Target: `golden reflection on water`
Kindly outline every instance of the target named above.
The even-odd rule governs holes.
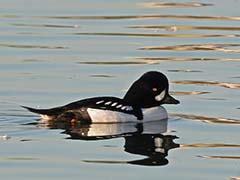
[[[200,143],[196,144],[191,144],[181,145],[181,148],[220,148],[224,147],[235,148],[240,148],[240,144],[207,144]]]
[[[217,155],[199,155],[198,157],[204,158],[215,159],[231,159],[240,160],[240,156],[235,156],[227,155],[229,156]]]
[[[184,114],[173,113],[169,114],[170,116],[177,117],[185,119],[194,120],[200,121],[206,123],[216,123],[225,124],[240,125],[240,119],[236,119],[224,118],[219,118],[203,116],[194,115]]]
[[[193,2],[181,3],[173,3],[167,2],[169,3],[165,2],[148,2],[146,3],[140,3],[139,5],[145,8],[162,8],[177,7],[175,8],[182,7],[200,7],[207,6],[211,6],[214,4],[200,3]]]
[[[240,177],[232,177],[229,179],[234,180],[240,180]]]
[[[139,50],[166,50],[183,51],[210,51],[227,52],[234,52],[239,53],[240,51],[240,49],[229,49],[229,47],[240,47],[240,44],[193,44],[191,45],[181,45],[169,46],[151,47],[145,47],[137,49]]]
[[[12,26],[19,26],[14,28],[19,30],[28,27],[36,27],[40,30],[44,28],[80,28],[76,25],[47,24],[46,21],[59,21],[63,22],[75,20],[79,22],[82,20],[87,20],[87,22],[93,22],[88,20],[94,20],[102,23],[122,20],[126,25],[134,24],[136,26],[128,26],[128,28],[137,28],[135,29],[131,29],[133,33],[124,33],[120,31],[116,32],[109,30],[106,32],[99,31],[91,33],[81,31],[78,33],[68,33],[61,34],[58,32],[60,36],[69,35],[98,36],[119,36],[119,38],[140,37],[155,39],[160,38],[186,38],[209,38],[208,41],[212,38],[219,37],[227,37],[232,38],[225,40],[230,42],[240,36],[239,32],[240,28],[235,26],[233,21],[240,21],[240,16],[219,16],[197,15],[152,14],[146,15],[131,15],[127,14],[122,16],[90,16],[64,16],[65,13],[59,17],[56,13],[50,13],[54,16],[44,16],[46,15],[33,16],[0,15],[0,19],[17,22],[24,22],[26,19],[33,20],[34,24],[24,23],[8,23]],[[148,64],[156,64],[160,61],[217,61],[240,60],[240,58],[216,58],[202,57],[185,57],[137,57],[129,61],[95,61],[77,62],[80,64],[107,65],[126,65],[137,64],[141,65]],[[202,51],[236,53],[240,53],[240,44],[193,44],[187,45],[165,46],[155,47],[144,47],[139,50],[161,50],[184,51]],[[193,2],[149,2],[140,4],[144,8],[167,8],[171,7],[176,9],[181,7],[186,8],[190,7],[191,12],[186,12],[189,14],[198,14],[192,11],[204,6],[212,6],[213,4]],[[219,123],[236,125],[240,125],[240,120],[236,119],[220,118],[182,114],[170,114],[173,116],[191,120],[195,120],[207,123]],[[223,87],[240,89],[240,84],[236,83],[229,83],[213,81],[202,81],[184,80],[182,81],[173,81],[172,84],[183,84],[206,85],[220,86]],[[158,19],[162,21],[174,21],[189,20],[196,21],[196,26],[172,25],[172,24],[164,26],[160,24],[145,26],[147,25],[136,25],[136,21],[132,20],[144,20],[148,24],[152,23],[151,19]],[[189,144],[183,145],[180,147],[187,148],[239,148],[240,144]],[[0,44],[0,47],[7,48],[28,48],[51,49],[67,49],[68,47],[57,46],[31,45]],[[176,91],[170,93],[174,95],[200,95],[212,92],[196,91],[189,92],[185,91]],[[125,164],[129,162],[125,161],[113,161],[85,160],[84,162],[94,163],[121,164]],[[236,159],[240,159],[240,156],[207,156],[198,156],[205,158]],[[10,31],[0,33],[19,34],[39,34],[39,32],[19,32]],[[28,157],[14,157],[7,160],[35,160],[34,158]],[[111,76],[103,74],[93,74],[89,76],[91,77],[110,78]],[[140,31],[140,29],[146,29],[155,30],[155,32],[141,33],[135,33],[135,31]],[[198,72],[200,71],[186,70],[168,70],[174,72]],[[234,25],[233,27],[225,26],[221,26],[222,23]],[[28,59],[23,62],[34,62],[35,60]],[[231,179],[239,180],[240,177],[235,177]],[[169,32],[158,32],[158,30],[164,30]],[[201,24],[209,24],[209,26],[201,26]],[[38,20],[42,21],[44,24],[39,24]],[[203,8],[203,10],[209,11],[208,8]],[[217,12],[211,12],[212,15]],[[200,31],[191,31],[193,30],[202,30]],[[188,34],[188,31],[193,34]],[[211,99],[216,100],[216,98],[212,98]],[[145,53],[144,51],[139,53]],[[127,23],[129,20],[130,24]]]
[[[181,149],[190,148],[240,148],[240,144],[205,144],[200,143],[196,144],[184,144],[180,146]],[[218,159],[240,159],[240,156],[236,156],[230,155],[226,156],[225,154],[225,156],[221,155],[198,155],[197,157],[205,158]]]
[[[223,82],[213,81],[209,81],[193,80],[180,80],[176,81],[171,81],[171,84],[187,84],[202,85],[215,85],[227,88],[238,89],[240,89],[240,84],[238,83],[229,83]]]

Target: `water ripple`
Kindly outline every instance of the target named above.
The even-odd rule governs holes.
[[[231,27],[225,26],[183,26],[179,25],[171,26],[152,25],[139,25],[135,26],[128,26],[128,28],[143,29],[150,29],[157,30],[164,29],[162,30],[172,31],[187,30],[199,30],[216,31],[240,31],[240,27],[236,27],[232,26]]]
[[[235,47],[240,47],[240,44],[191,44],[189,45],[182,45],[168,46],[150,47],[145,47],[137,49],[139,50],[166,50],[183,51],[210,51],[227,52],[234,52],[239,53],[240,51],[240,49],[229,49],[230,46],[230,48]]]
[[[19,161],[26,161],[39,160],[38,158],[32,157],[11,157],[7,158],[4,159],[8,160]]]
[[[77,25],[63,25],[49,24],[30,24],[18,23],[14,23],[10,25],[17,26],[21,26],[25,27],[23,26],[32,27],[40,27],[55,28],[79,28],[79,26]]]
[[[143,64],[157,64],[157,62],[152,62],[148,61],[150,62],[145,61],[147,62],[141,61],[80,61],[82,62],[77,62],[78,64],[82,64],[97,65],[132,65],[137,64],[135,65],[140,64],[140,65]]]
[[[162,8],[177,7],[175,8],[180,7],[198,7],[209,6],[213,6],[213,4],[205,3],[190,2],[182,3],[178,3],[162,2],[148,2],[146,3],[140,3],[139,5],[145,8]]]
[[[198,95],[211,93],[212,92],[208,92],[204,91],[206,92],[202,91],[189,91],[191,92],[183,91],[173,91],[175,92],[170,92],[170,94],[175,95]]]
[[[169,115],[171,116],[187,119],[191,120],[195,120],[200,121],[206,123],[218,123],[225,124],[240,125],[240,120],[238,119],[222,118],[218,118],[203,116],[194,115],[184,114],[179,114],[175,113],[173,114],[173,113]]]
[[[209,38],[226,37],[232,38],[235,37],[239,37],[240,35],[234,34],[168,34],[150,33],[113,33],[109,32],[103,33],[95,32],[91,33],[85,32],[81,32],[83,33],[69,33],[73,35],[97,36],[117,36],[134,37],[160,37],[177,38]],[[146,48],[140,48],[140,50],[146,50]],[[148,48],[147,50],[149,50]]]
[[[206,100],[219,101],[224,101],[228,99],[225,98],[200,98]]]
[[[36,45],[24,45],[8,44],[0,44],[0,47],[15,48],[24,48],[29,49],[33,48],[42,49],[68,49],[67,47],[59,46],[52,46]]]
[[[197,157],[212,159],[231,159],[240,160],[240,156],[234,156],[230,155],[226,156],[220,155],[200,155]]]
[[[93,74],[91,75],[90,76],[90,77],[103,78],[111,78],[116,77],[112,75],[100,74]]]
[[[233,148],[240,148],[240,144],[208,144],[199,143],[195,144],[191,144],[181,145],[181,148],[220,148],[224,147]]]
[[[208,81],[192,80],[181,80],[177,81],[171,81],[171,84],[187,84],[202,85],[215,85],[227,88],[238,89],[240,89],[240,84],[238,83],[228,83],[224,82],[212,81]]]
[[[96,16],[52,16],[23,16],[11,14],[7,14],[3,15],[0,15],[0,18],[29,18],[46,19],[44,18],[51,19],[69,19],[88,20],[119,20],[126,19],[130,20],[135,19],[166,19],[164,18],[171,19],[190,19],[209,20],[223,20],[236,21],[240,21],[240,17],[238,16],[211,16],[191,15],[170,15],[172,14],[165,15],[159,14],[139,15],[127,15],[117,16],[119,15],[113,16],[100,16],[102,15]]]
[[[239,61],[240,59],[240,58],[217,58],[201,57],[192,57],[194,58],[188,57],[132,57],[135,59],[147,61]]]
[[[171,70],[167,70],[170,72],[182,72],[186,73],[193,72],[203,72],[199,70],[182,69],[173,69]]]

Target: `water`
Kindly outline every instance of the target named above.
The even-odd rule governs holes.
[[[117,2],[107,1],[32,1],[14,0],[1,2],[0,27],[0,131],[0,173],[1,179],[144,179],[236,179],[240,178],[239,102],[240,76],[239,71],[240,21],[238,0],[222,1],[166,1],[162,2],[140,1],[121,1]],[[123,96],[130,84],[142,74],[150,69],[164,72],[171,80],[170,91],[182,103],[176,106],[170,105],[165,106],[170,116],[167,122],[160,124],[141,124],[87,126],[64,124],[48,124],[39,122],[39,117],[23,109],[18,105],[26,105],[34,107],[53,107],[83,98],[104,95]]]

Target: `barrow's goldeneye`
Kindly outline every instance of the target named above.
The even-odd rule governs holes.
[[[124,97],[120,98],[108,96],[102,97],[97,97],[80,100],[66,105],[49,109],[36,109],[24,106],[21,106],[32,112],[40,114],[43,120],[66,121],[79,121],[85,123],[107,123],[130,122],[140,122],[153,121],[167,118],[167,113],[165,109],[159,105],[166,104],[179,104],[179,101],[169,95],[169,85],[167,77],[163,73],[155,71],[151,71],[142,75],[139,79],[135,81],[129,89]]]

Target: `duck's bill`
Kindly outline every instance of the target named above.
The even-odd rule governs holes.
[[[164,103],[162,104],[178,104],[181,102],[179,101],[168,94],[162,102]]]

